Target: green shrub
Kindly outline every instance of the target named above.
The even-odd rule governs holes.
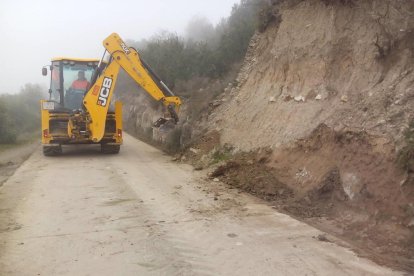
[[[24,140],[25,136],[37,130],[40,132],[40,99],[45,98],[46,96],[39,85],[26,84],[18,94],[4,94],[0,95],[0,143],[13,143],[20,138]]]
[[[175,33],[164,32],[157,35],[148,40],[143,40],[135,42],[131,42],[140,52],[141,56],[170,87],[173,89],[178,81],[187,81],[197,77],[220,78],[232,69],[232,65],[243,60],[251,38],[259,24],[259,13],[263,8],[264,0],[241,0],[240,3],[234,5],[231,14],[228,18],[224,19],[215,27],[203,18],[196,18],[191,21],[187,29],[192,33],[188,39],[181,37]],[[205,41],[201,35],[195,36],[194,34],[199,27],[205,30]],[[197,23],[201,26],[192,26]]]
[[[212,155],[212,159],[210,163],[212,164],[216,164],[220,162],[229,160],[231,157],[231,155],[229,151],[225,149],[220,149],[222,150],[216,150]]]

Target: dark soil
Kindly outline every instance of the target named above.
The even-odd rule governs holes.
[[[224,182],[232,186],[246,191],[269,201],[284,201],[293,198],[294,194],[292,190],[278,180],[273,170],[262,163],[257,162],[247,158],[247,155],[246,158],[240,158],[235,161],[230,161],[223,165],[218,167],[211,175],[213,177],[219,177]]]
[[[234,155],[223,165],[219,166],[210,174],[211,178],[218,178],[231,187],[238,188],[263,199],[280,211],[289,214],[348,242],[359,254],[370,257],[376,262],[396,268],[414,272],[414,230],[407,224],[414,216],[412,208],[414,187],[409,184],[400,185],[403,173],[396,165],[395,152],[389,149],[387,144],[381,143],[378,149],[379,142],[363,133],[336,133],[322,126],[307,139],[300,141],[294,147],[273,152],[266,148],[252,153],[243,153]],[[356,174],[362,184],[356,183],[349,189],[356,192],[351,197],[345,191],[348,170]]]

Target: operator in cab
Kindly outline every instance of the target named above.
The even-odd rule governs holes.
[[[79,71],[78,74],[78,79],[74,81],[73,82],[71,86],[72,89],[77,90],[81,90],[86,91],[90,83],[88,81],[85,77],[85,71]]]
[[[88,88],[90,83],[88,81],[85,76],[85,71],[81,70],[82,71],[78,71],[78,77],[77,79],[73,81],[71,86],[68,90],[65,96],[65,107],[66,107],[72,110],[78,110],[82,108],[82,106],[84,95]]]

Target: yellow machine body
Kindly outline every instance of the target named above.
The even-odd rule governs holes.
[[[169,116],[159,119],[153,126],[158,127],[170,121],[178,123],[178,113],[181,102],[180,98],[175,96],[171,91],[142,59],[134,48],[129,48],[115,32],[102,41],[110,60],[84,59],[78,59],[61,57],[52,59],[51,71],[50,100],[41,100],[42,135],[42,142],[45,155],[55,155],[62,152],[61,145],[72,144],[100,144],[103,152],[108,153],[118,153],[122,142],[122,103],[118,101],[112,101],[118,75],[121,68],[155,100],[161,102],[169,112]],[[47,69],[43,68],[43,74],[47,75]],[[84,88],[79,88],[79,84],[84,84]]]

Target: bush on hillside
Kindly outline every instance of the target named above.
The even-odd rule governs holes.
[[[40,99],[45,97],[43,90],[39,85],[26,84],[18,94],[6,94],[0,95],[0,143],[13,143],[21,136],[35,131],[40,129]]]
[[[204,18],[197,17],[190,21],[187,31],[186,38],[182,37],[175,33],[164,32],[157,35],[148,40],[143,41],[133,42],[133,45],[138,48],[142,58],[150,65],[171,88],[174,88],[177,82],[182,81],[188,81],[195,78],[205,77],[208,78],[220,78],[227,74],[233,67],[234,63],[240,63],[243,59],[249,44],[251,38],[259,24],[259,12],[263,7],[265,0],[241,0],[240,4],[235,4],[229,17],[223,20],[215,27]]]

